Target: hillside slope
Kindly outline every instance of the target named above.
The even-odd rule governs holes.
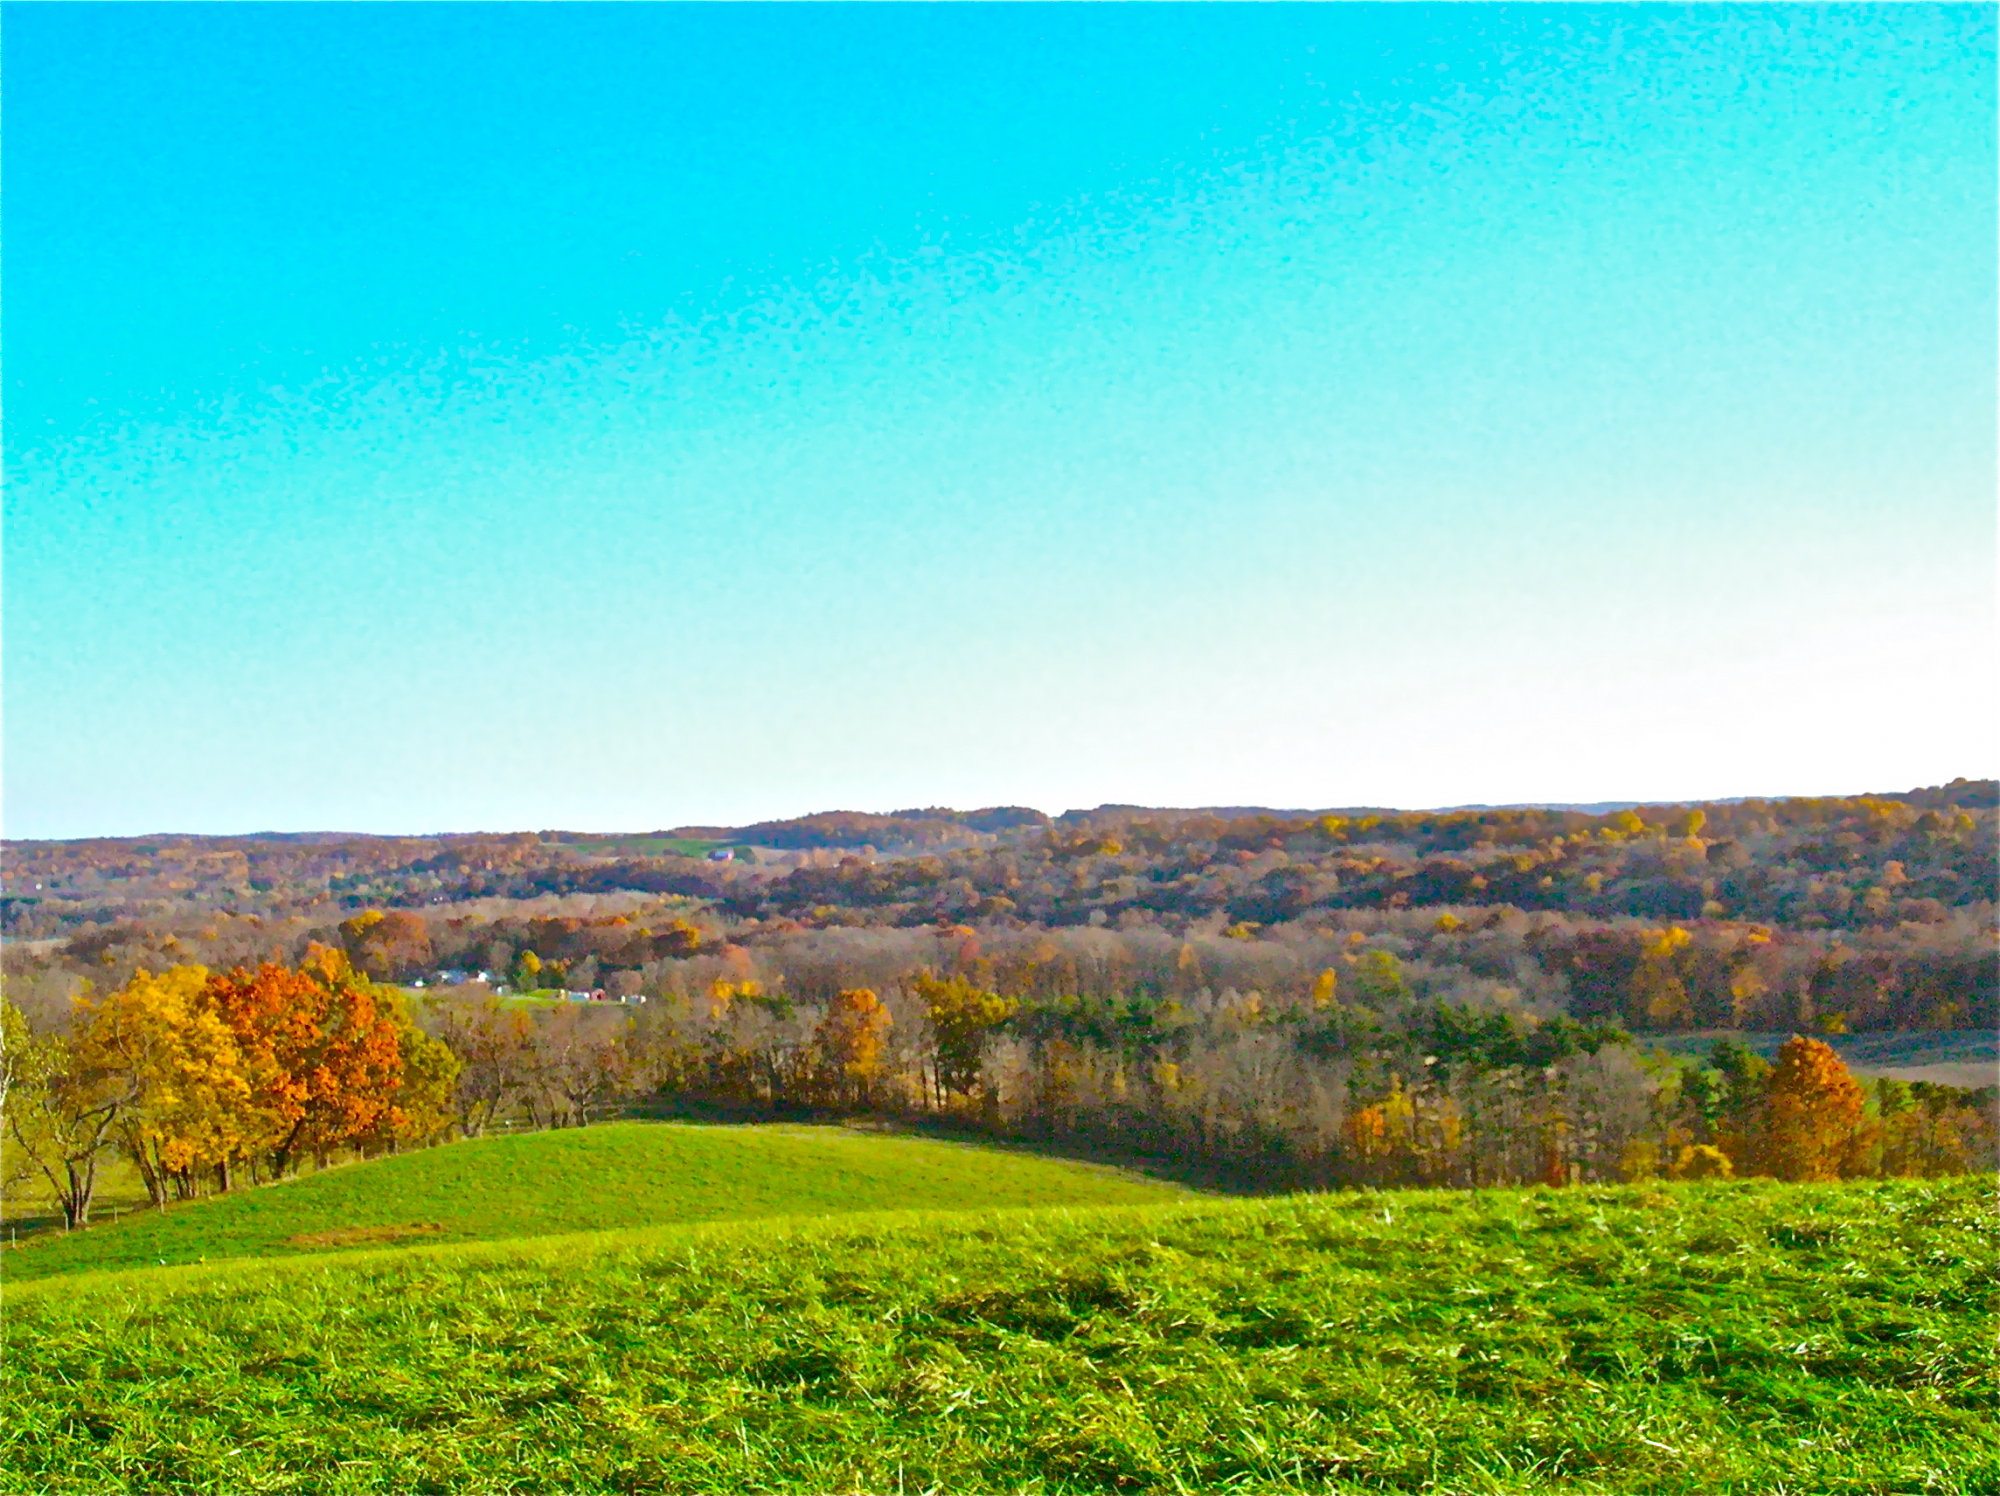
[[[78,1277],[10,1288],[0,1384],[0,1489],[57,1492],[237,1490],[1032,1490],[1195,1489],[1714,1493],[1992,1491],[1999,1480],[1988,1340],[1997,1260],[1991,1179],[1817,1186],[1745,1184],[1330,1196],[1101,1209],[744,1223]]]
[[[1142,1203],[1174,1199],[1179,1189],[1120,1171],[996,1149],[825,1126],[728,1127],[629,1122],[582,1129],[488,1138],[410,1153],[133,1216],[0,1254],[0,1271],[10,1283],[80,1271],[310,1252],[381,1242],[463,1242],[769,1216],[909,1209],[937,1210]]]

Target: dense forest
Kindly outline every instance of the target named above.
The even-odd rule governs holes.
[[[622,838],[554,833],[423,838],[288,836],[12,843],[5,848],[4,895],[10,971],[16,978],[122,980],[135,966],[185,958],[219,966],[341,942],[337,926],[367,909],[409,914],[365,961],[382,979],[413,980],[434,966],[508,970],[521,950],[582,969],[579,981],[661,991],[673,963],[737,948],[780,966],[805,932],[967,926],[1001,952],[1073,929],[1115,933],[1078,964],[1077,993],[1160,994],[1183,946],[1234,986],[1296,988],[1326,966],[1319,948],[1357,934],[1411,964],[1423,989],[1463,1002],[1505,987],[1531,1003],[1638,1029],[1776,1028],[1837,1022],[1849,1030],[1986,1028],[1995,1025],[1995,783],[1962,781],[1909,794],[1632,808],[1603,814],[1553,809],[1233,815],[1110,807],[1051,818],[1023,809],[820,815],[742,828],[692,828]],[[742,848],[726,863],[701,855],[707,845]]]
[[[1873,1032],[1991,1030],[2000,1024],[1995,934],[1995,784],[1963,781],[1904,794],[1600,809],[1173,811],[1114,806],[1052,818],[1020,808],[856,814],[626,835],[180,837],[8,845],[5,972],[11,1031],[37,1050],[48,1117],[67,1074],[127,1075],[123,1120],[105,1131],[182,1190],[228,1166],[282,1171],[306,1153],[391,1147],[504,1125],[568,1125],[632,1105],[892,1112],[1207,1160],[1223,1172],[1298,1183],[1600,1178],[1676,1170],[1934,1172],[1991,1160],[1993,1092],[1854,1083],[1824,1040]],[[109,1033],[201,1029],[248,1067],[235,1105],[272,1080],[279,1008],[288,1003],[373,1025],[371,1058],[344,1092],[358,1121],[274,1144],[273,1124],[202,1125],[165,1155]],[[1802,1084],[1827,1121],[1809,1169],[1777,1119]],[[1738,1031],[1802,1035],[1775,1063],[1726,1036]],[[1721,1032],[1720,1047],[1667,1053],[1667,1037]],[[298,1099],[258,1104],[301,1127]]]
[[[1021,808],[825,814],[740,828],[688,828],[627,837],[564,833],[387,838],[322,834],[7,843],[0,893],[9,938],[37,940],[132,917],[206,912],[282,915],[629,890],[709,899],[738,917],[777,916],[815,925],[915,925],[943,919],[1043,924],[1157,924],[1172,930],[1214,916],[1257,927],[1331,911],[1464,906],[1559,912],[1592,919],[1720,919],[1846,930],[1941,921],[1951,909],[1993,906],[1995,782],[1959,780],[1940,788],[1890,795],[1624,808],[1604,815],[1565,809],[1498,809],[1445,812],[1185,812],[1114,806],[1052,818]],[[742,858],[721,864],[677,850],[740,845]]]

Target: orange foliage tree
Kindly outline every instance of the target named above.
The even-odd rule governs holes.
[[[1832,1180],[1838,1178],[1856,1151],[1863,1129],[1865,1095],[1834,1050],[1822,1042],[1795,1035],[1780,1049],[1768,1081],[1765,1100],[1764,1160],[1771,1173],[1788,1180]]]
[[[395,1103],[403,1072],[402,1016],[374,985],[354,971],[343,952],[315,945],[297,970],[266,962],[253,973],[240,969],[210,977],[210,991],[258,1075],[258,1103],[275,1121],[271,1163],[281,1176],[301,1154],[325,1155],[332,1147],[401,1124]]]

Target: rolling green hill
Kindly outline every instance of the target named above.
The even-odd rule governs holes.
[[[1118,1204],[1172,1200],[1180,1190],[1120,1171],[1008,1151],[826,1126],[723,1127],[633,1122],[465,1142],[308,1175],[274,1187],[246,1190],[37,1241],[0,1257],[7,1282],[100,1269],[293,1254],[389,1242],[464,1242],[780,1215],[816,1216],[858,1211]]]
[[[1990,1344],[1997,1253],[1991,1179],[1806,1186],[1760,1182],[1448,1193],[1359,1193],[1260,1201],[752,1221],[51,1278],[9,1287],[0,1382],[0,1489],[63,1492],[307,1489],[318,1491],[1383,1490],[1471,1492],[1967,1492],[1999,1489]],[[910,1146],[861,1138],[859,1151]]]

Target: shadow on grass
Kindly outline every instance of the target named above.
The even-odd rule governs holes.
[[[859,1133],[906,1136],[1121,1170],[1208,1194],[1250,1197],[1328,1188],[1327,1182],[1304,1176],[1297,1166],[1277,1157],[1268,1161],[1246,1154],[1221,1157],[1193,1154],[1162,1143],[1104,1131],[1056,1135],[984,1126],[969,1118],[854,1113],[813,1107],[753,1105],[674,1097],[634,1103],[608,1111],[593,1121],[677,1121],[713,1126],[754,1126],[786,1123],[843,1127]],[[46,1209],[9,1213],[0,1236],[0,1247],[62,1239],[61,1215]],[[89,1231],[116,1224],[148,1210],[146,1201],[120,1198],[96,1208]],[[226,1197],[206,1193],[190,1200],[172,1202],[174,1212]],[[237,1192],[293,1182],[288,1180],[239,1183]],[[504,1136],[531,1129],[495,1127],[489,1136]],[[304,1178],[326,1170],[323,1165],[292,1177]],[[359,1160],[342,1159],[329,1167],[343,1168]]]
[[[838,1126],[864,1133],[915,1137],[1123,1170],[1207,1193],[1240,1196],[1274,1195],[1324,1187],[1302,1177],[1297,1167],[1253,1159],[1205,1157],[1138,1139],[1094,1133],[1057,1135],[985,1127],[961,1118],[849,1112],[805,1106],[748,1105],[675,1096],[627,1106],[618,1115],[630,1120],[667,1120],[711,1125],[746,1126],[780,1123]]]

